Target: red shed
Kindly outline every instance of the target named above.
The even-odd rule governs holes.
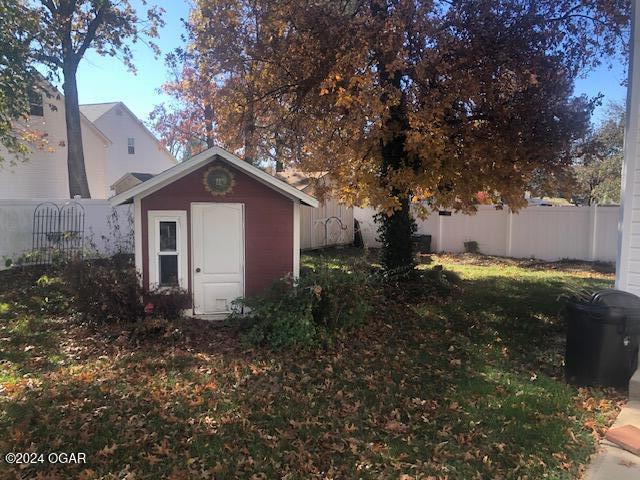
[[[193,294],[193,313],[197,315],[223,314],[230,311],[231,302],[236,298],[260,293],[276,279],[288,274],[298,275],[300,255],[300,204],[318,207],[318,200],[219,147],[213,147],[112,198],[110,203],[114,206],[134,201],[135,261],[145,287],[152,289],[180,286]]]

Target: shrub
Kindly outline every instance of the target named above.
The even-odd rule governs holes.
[[[150,303],[153,307],[153,315],[168,320],[174,320],[179,319],[182,315],[182,311],[192,306],[192,298],[190,293],[185,290],[178,288],[174,288],[160,291],[146,291],[144,294],[144,301],[145,305]]]
[[[309,271],[296,282],[289,278],[276,281],[265,294],[237,301],[238,306],[245,307],[249,312],[245,317],[235,313],[233,317],[245,326],[244,340],[253,345],[265,344],[277,349],[294,346],[309,346],[314,344],[325,334],[342,330],[362,322],[371,309],[370,301],[373,293],[366,273],[322,266],[314,270]]]
[[[282,279],[275,282],[265,294],[245,299],[238,300],[237,303],[248,308],[250,312],[247,317],[238,318],[245,323],[246,330],[243,335],[243,340],[254,345],[266,344],[275,349],[296,345],[305,346],[312,345],[317,339],[317,329],[313,320],[311,294],[298,289],[289,279]]]
[[[78,260],[70,263],[64,268],[63,276],[72,299],[72,307],[85,320],[98,323],[111,322],[133,322],[145,317],[144,307],[147,302],[153,304],[153,316],[171,320],[179,318],[182,310],[191,306],[191,297],[186,291],[178,289],[163,291],[144,291],[140,284],[138,275],[130,258],[125,256],[115,256],[109,259],[91,260]]]
[[[102,259],[93,261],[81,260],[70,262],[64,270],[64,277],[73,299],[72,303],[75,311],[81,315],[84,320],[100,323],[107,322],[135,321],[143,316],[142,291],[135,268],[131,263],[123,263],[113,259]]]
[[[48,315],[62,315],[67,313],[69,309],[69,296],[63,281],[55,270],[51,268],[33,267],[26,267],[0,271],[0,318],[15,318],[25,314],[30,315],[39,312]]]
[[[33,294],[30,298],[32,302],[39,302],[40,311],[47,314],[56,315],[67,313],[69,305],[68,297],[66,294],[64,283],[56,272],[50,272],[51,275],[44,274],[39,277],[33,289]]]
[[[472,253],[474,254],[479,252],[479,247],[478,242],[474,241],[468,241],[464,242],[464,248],[466,253]]]
[[[313,294],[312,311],[313,317],[316,324],[329,329],[344,329],[361,323],[365,318],[372,308],[370,303],[373,291],[374,278],[365,271],[357,268],[350,270],[321,266],[301,278],[298,288],[307,289]]]

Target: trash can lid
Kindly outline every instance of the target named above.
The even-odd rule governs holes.
[[[631,310],[637,310],[640,314],[640,297],[637,296],[628,292],[614,289],[604,289],[593,293],[591,297],[591,303],[603,305],[610,307],[616,307]]]
[[[602,312],[606,322],[608,323],[622,320],[626,326],[626,330],[630,333],[636,334],[640,333],[640,297],[625,291],[610,289],[595,291],[591,298],[591,305],[606,309],[606,313]]]

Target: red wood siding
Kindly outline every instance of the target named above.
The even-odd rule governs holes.
[[[144,285],[149,285],[148,210],[183,210],[187,212],[188,235],[189,290],[191,290],[192,265],[191,260],[191,202],[204,202],[243,203],[245,214],[245,295],[250,296],[261,292],[275,280],[293,271],[293,201],[240,171],[223,162],[217,161],[208,164],[149,195],[141,200],[142,226],[142,260]],[[203,182],[204,172],[217,162],[234,172],[235,184],[232,192],[222,196],[214,196],[205,189]]]

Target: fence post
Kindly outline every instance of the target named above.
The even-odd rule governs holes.
[[[508,217],[507,240],[507,249],[506,256],[511,258],[512,254],[512,240],[513,218],[513,213],[510,207],[508,207],[509,212],[508,213]]]
[[[438,252],[442,252],[444,251],[443,232],[442,219],[443,217],[438,213],[438,239],[437,248]]]
[[[589,215],[590,219],[589,224],[589,240],[590,238],[589,247],[589,261],[596,261],[597,247],[597,210],[598,206],[597,203],[593,203],[590,207]]]

